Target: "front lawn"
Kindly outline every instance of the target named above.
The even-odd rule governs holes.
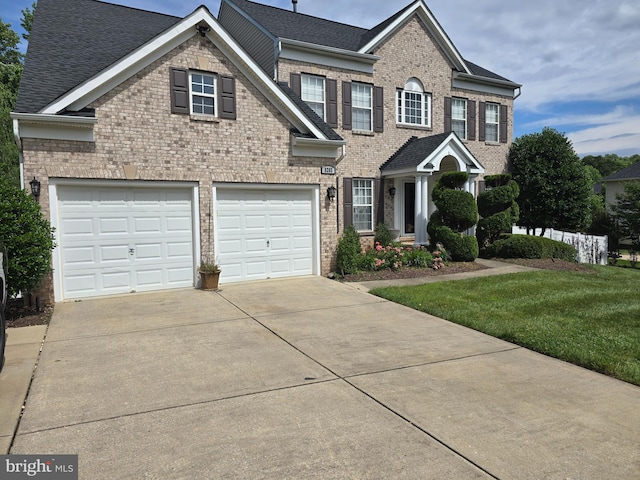
[[[595,266],[591,272],[540,271],[445,282],[411,287],[390,287],[371,290],[372,294],[483,332],[522,346],[611,376],[640,386],[640,271],[601,266]]]

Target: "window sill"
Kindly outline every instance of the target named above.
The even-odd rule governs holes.
[[[368,136],[372,137],[375,136],[374,132],[372,131],[355,130],[352,130],[352,135]]]
[[[485,145],[490,146],[499,146],[502,144],[499,142],[489,141],[485,141]]]
[[[396,127],[400,129],[407,129],[418,130],[427,131],[431,131],[434,129],[430,126],[420,125],[415,124],[396,123]]]
[[[211,115],[197,114],[190,114],[190,119],[194,121],[211,122],[215,123],[219,123],[219,118]]]

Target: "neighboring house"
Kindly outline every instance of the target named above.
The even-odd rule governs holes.
[[[608,208],[617,203],[616,196],[621,194],[624,192],[623,183],[630,181],[640,181],[640,162],[637,162],[617,172],[602,179],[601,183],[605,188],[606,192],[605,197],[605,203]]]
[[[422,0],[415,1],[370,30],[242,0],[222,0],[217,20],[204,6],[181,18],[89,0],[38,0],[16,110],[12,115],[20,152],[23,183],[34,177],[42,183],[41,207],[57,230],[50,290],[57,300],[195,285],[200,258],[215,260],[222,266],[221,284],[287,276],[328,274],[334,267],[337,242],[345,227],[352,223],[365,239],[371,239],[376,224],[383,221],[417,243],[426,243],[426,223],[434,208],[429,196],[441,172],[463,170],[471,175],[466,188],[474,194],[482,174],[503,172],[513,132],[513,103],[521,86],[463,59]]]

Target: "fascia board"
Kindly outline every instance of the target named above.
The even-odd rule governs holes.
[[[281,112],[299,131],[313,134],[316,138],[325,139],[324,135],[277,86],[260,68],[223,28],[204,6],[200,8],[165,32],[94,77],[71,91],[46,107],[41,113],[54,114],[65,109],[78,110],[86,106],[109,91],[122,82],[147,66],[193,36],[197,34],[196,26],[204,21],[211,29],[206,35],[234,64]]]
[[[457,72],[453,72],[452,87],[462,89],[497,95],[514,98],[516,97],[515,91],[523,86],[514,82],[495,79]]]
[[[422,0],[419,0],[379,34],[358,51],[361,53],[367,53],[374,50],[379,44],[383,42],[408,20],[414,13],[418,15],[456,69],[463,71],[470,74],[471,73],[460,54],[435,18],[426,7]]]
[[[342,146],[346,145],[346,141],[326,140],[311,139],[298,137],[291,135],[292,152],[293,156],[329,158],[332,159],[337,160],[339,157],[337,149],[341,148]]]
[[[72,117],[56,115],[38,114],[10,113],[10,115],[14,122],[14,135],[18,138],[32,138],[92,142],[94,141],[93,128],[97,121],[96,117]]]
[[[380,57],[369,54],[365,54],[337,48],[324,46],[294,40],[284,39],[280,39],[281,49],[279,58],[284,59],[304,62],[336,68],[346,69],[369,74],[373,73],[373,65],[378,61]]]

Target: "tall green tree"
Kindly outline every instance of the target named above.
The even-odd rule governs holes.
[[[616,202],[611,209],[612,210],[620,239],[627,238],[631,240],[633,247],[636,251],[640,251],[640,181],[623,182],[623,193],[616,195]]]
[[[546,126],[542,132],[520,136],[513,143],[508,154],[509,166],[514,179],[520,187],[520,195],[517,200],[520,207],[520,219],[518,224],[528,229],[542,228],[542,235],[547,227],[570,231],[583,231],[589,226],[590,216],[590,198],[592,189],[584,167],[567,137],[553,129]]]
[[[583,165],[594,167],[599,172],[601,177],[606,177],[636,162],[640,161],[640,155],[633,155],[629,157],[621,157],[616,154],[608,154],[604,155],[596,155],[598,156],[588,155],[582,158]]]
[[[12,184],[19,186],[19,152],[14,140],[13,129],[13,123],[10,117],[10,113],[15,107],[20,79],[23,69],[24,56],[19,49],[20,37],[17,32],[12,29],[11,24],[3,22],[0,18],[0,175],[9,179]],[[20,23],[27,33],[21,35],[27,41],[31,30],[36,3],[34,1],[32,8],[28,7],[22,11],[23,17]]]

